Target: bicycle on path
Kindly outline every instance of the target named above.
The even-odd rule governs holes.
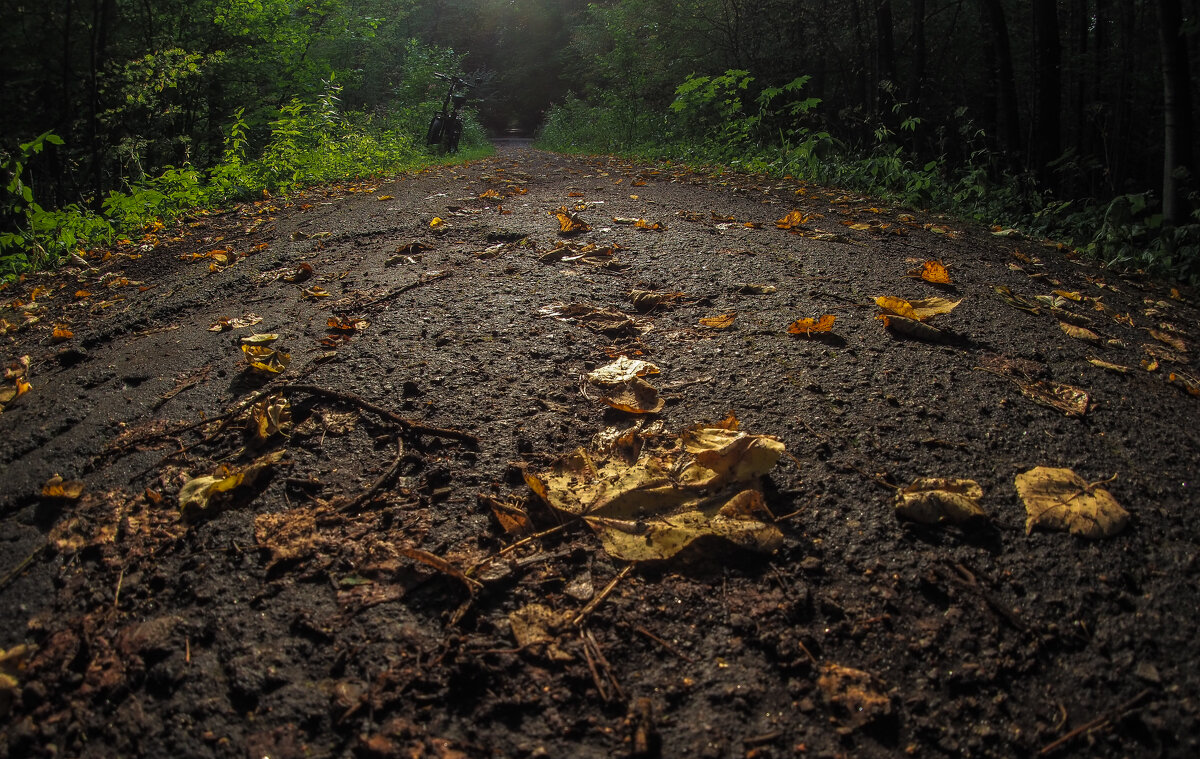
[[[429,146],[439,146],[442,151],[452,153],[457,151],[463,128],[463,121],[459,111],[467,100],[465,90],[474,85],[459,77],[436,73],[435,77],[449,82],[449,88],[440,110],[431,120],[425,140]]]

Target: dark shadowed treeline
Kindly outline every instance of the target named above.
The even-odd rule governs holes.
[[[1052,233],[1111,262],[1194,275],[1200,258],[1195,172],[1199,0],[581,0],[48,0],[43,3],[0,0],[0,78],[0,158],[6,177],[0,259],[28,240],[10,234],[33,226],[57,234],[57,249],[100,235],[91,227],[63,231],[63,217],[30,217],[30,207],[78,210],[137,222],[158,211],[147,186],[179,205],[214,197],[187,187],[220,185],[217,196],[399,166],[421,152],[420,134],[439,95],[431,72],[452,69],[472,76],[479,123],[493,133],[543,131],[543,144],[562,149],[635,152],[786,174],[844,185]]]
[[[570,101],[551,123],[550,141],[587,147],[618,141],[648,150],[679,139],[711,148],[699,152],[882,190],[890,186],[917,203],[946,181],[948,200],[999,200],[987,213],[1040,212],[1040,221],[1070,232],[1077,244],[1093,242],[1089,227],[1121,258],[1157,244],[1157,255],[1197,258],[1195,232],[1171,227],[1192,225],[1195,197],[1197,43],[1199,3],[1194,0],[851,0],[620,0],[593,3],[575,25],[564,67],[579,101]],[[808,155],[786,154],[802,145],[825,157],[823,166],[809,166]],[[778,95],[771,89],[802,82],[802,87]],[[696,74],[684,92],[676,88]]]

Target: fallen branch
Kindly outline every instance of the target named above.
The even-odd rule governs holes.
[[[1137,706],[1153,692],[1147,688],[1114,709],[1074,729],[1042,748],[1039,752],[1040,757],[1046,755],[1078,736],[1111,722]]]
[[[424,276],[420,279],[414,282],[398,287],[379,297],[360,306],[357,310],[364,310],[388,302],[409,291],[433,282],[439,281],[450,276],[450,273],[446,271],[439,271],[430,276]]]
[[[314,385],[302,384],[286,384],[274,389],[273,392],[283,392],[290,391],[301,392],[357,406],[373,413],[398,425],[408,432],[458,440],[475,445],[479,442],[478,437],[458,430],[428,426],[405,418],[392,411],[352,393],[334,390]]]

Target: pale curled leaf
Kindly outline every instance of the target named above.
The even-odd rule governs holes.
[[[917,478],[914,483],[896,492],[895,507],[897,515],[914,521],[933,525],[945,523],[961,524],[980,519],[986,519],[986,514],[977,503],[984,493],[977,481],[966,479],[934,478]]]
[[[1095,344],[1099,344],[1103,343],[1103,339],[1096,333],[1084,327],[1074,325],[1063,321],[1059,325],[1064,334],[1070,337]]]
[[[221,494],[227,493],[241,486],[252,486],[260,475],[283,457],[285,451],[279,450],[260,457],[244,468],[230,471],[222,467],[221,473],[193,478],[184,484],[179,493],[180,510],[179,514],[181,523],[190,524],[217,511],[214,502],[219,502]]]
[[[614,384],[603,386],[601,394],[601,399],[610,406],[616,409],[630,413],[641,414],[651,414],[660,412],[666,403],[660,396],[657,389],[637,375],[627,380]]]
[[[746,548],[768,551],[778,546],[783,537],[777,528],[760,520],[765,511],[759,479],[776,463],[785,446],[773,437],[749,435],[722,425],[694,427],[683,434],[680,446],[669,436],[658,436],[607,454],[581,449],[559,461],[552,470],[526,475],[526,482],[535,493],[555,510],[584,518],[599,536],[606,550],[614,557],[633,561],[669,558],[703,535],[719,537]]]
[[[1070,469],[1039,466],[1015,477],[1016,490],[1027,510],[1026,532],[1031,533],[1034,528],[1040,526],[1052,529],[1068,530],[1078,536],[1094,539],[1112,536],[1120,532],[1127,524],[1129,515],[1107,490],[1088,483]]]
[[[1013,379],[1017,382],[1023,395],[1037,403],[1063,412],[1069,416],[1084,416],[1088,410],[1089,398],[1088,393],[1081,388],[1044,380],[1033,382],[1026,382]]]
[[[889,331],[904,336],[928,342],[940,342],[946,340],[946,334],[937,328],[917,320],[891,314],[886,314],[878,317]]]
[[[644,360],[632,359],[625,356],[620,356],[614,361],[589,373],[586,378],[591,382],[596,384],[609,385],[625,383],[636,377],[642,377],[659,374],[659,368],[653,364]]]

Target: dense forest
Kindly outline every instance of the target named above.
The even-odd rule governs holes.
[[[543,145],[556,149],[630,153],[814,179],[1044,233],[1111,263],[1189,278],[1200,276],[1200,229],[1196,216],[1197,0],[1018,2],[1014,0],[605,0],[168,0],[152,3],[129,0],[1,0],[4,90],[0,93],[0,158],[6,175],[0,255],[8,275],[185,207],[308,183],[396,170],[429,159],[419,138],[441,95],[433,71],[465,74],[477,83],[467,143],[482,147],[485,133],[541,131]]]

